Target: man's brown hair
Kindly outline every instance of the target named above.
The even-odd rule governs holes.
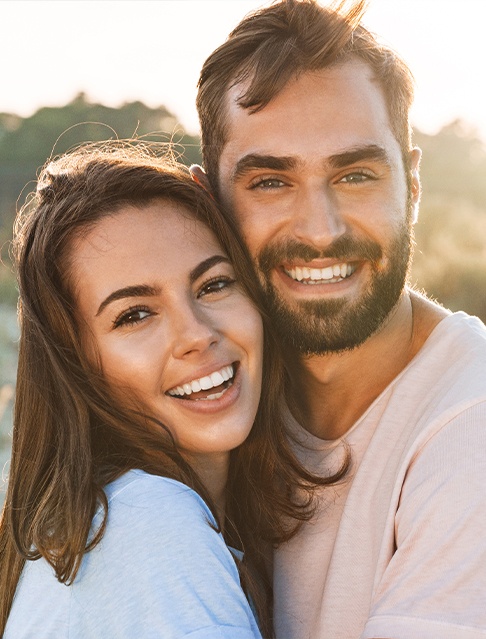
[[[345,0],[333,8],[319,5],[316,0],[282,0],[245,17],[230,34],[227,40],[209,56],[203,66],[198,85],[197,105],[202,133],[202,151],[205,168],[214,192],[218,193],[218,168],[220,156],[228,137],[228,127],[226,102],[229,89],[244,82],[244,88],[237,101],[239,106],[254,112],[263,108],[294,78],[303,72],[319,70],[355,58],[367,63],[383,90],[388,109],[392,130],[401,148],[405,166],[409,165],[409,152],[411,145],[411,131],[409,121],[409,111],[413,97],[413,78],[406,64],[389,48],[379,43],[373,34],[360,24],[366,5],[366,0],[358,0],[345,10]]]

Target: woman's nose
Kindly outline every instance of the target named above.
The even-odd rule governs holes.
[[[220,338],[219,333],[210,314],[201,309],[194,308],[194,305],[186,305],[183,312],[177,314],[173,321],[173,356],[179,359],[183,358],[195,353],[201,353],[218,342]]]

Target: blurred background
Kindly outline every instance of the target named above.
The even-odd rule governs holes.
[[[243,16],[266,3],[251,0],[1,0],[0,5],[1,36],[0,150],[0,468],[8,472],[12,406],[17,354],[16,290],[9,257],[9,244],[15,212],[33,188],[37,170],[49,158],[83,141],[137,136],[160,141],[174,141],[184,163],[200,162],[198,121],[194,105],[199,71],[206,57],[218,46]],[[412,115],[415,142],[424,152],[421,170],[423,189],[420,218],[416,228],[416,245],[412,282],[452,311],[462,309],[486,321],[486,95],[485,80],[486,46],[483,32],[486,21],[486,3],[482,0],[370,0],[364,24],[405,59],[416,77],[416,100]]]

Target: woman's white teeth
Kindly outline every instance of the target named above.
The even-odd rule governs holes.
[[[220,398],[224,393],[226,389],[223,389],[223,390],[217,393],[208,395],[208,396],[204,398],[199,398],[201,399],[197,401],[199,401],[212,400]]]
[[[210,375],[204,377],[199,380],[203,390],[207,390],[221,384],[225,381],[221,373],[219,372],[215,372]]]
[[[293,279],[301,282],[305,280],[307,283],[311,283],[324,281],[329,282],[335,282],[345,278],[352,274],[355,269],[351,264],[344,263],[322,268],[297,267],[286,270],[286,273]]]
[[[178,386],[167,391],[170,396],[180,396],[189,395],[203,390],[207,390],[219,386],[225,382],[231,380],[234,375],[234,367],[229,365],[217,371],[216,371],[207,376],[185,383],[181,386]],[[222,395],[226,389],[213,395],[208,395],[206,399],[216,399]]]

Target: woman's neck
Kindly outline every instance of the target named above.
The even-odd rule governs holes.
[[[187,461],[196,472],[207,491],[215,507],[221,526],[224,526],[226,499],[226,486],[228,477],[229,461],[230,456],[228,452],[208,454],[201,454],[185,453],[184,456]]]

